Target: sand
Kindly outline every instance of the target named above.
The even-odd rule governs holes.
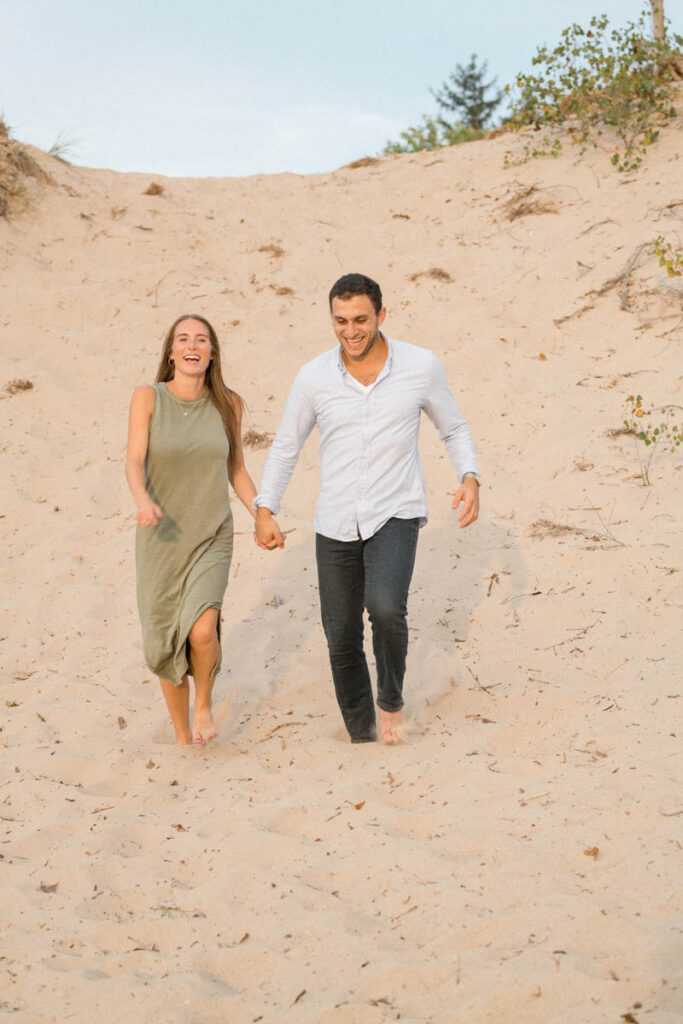
[[[680,530],[683,453],[656,451],[644,487],[640,460],[651,452],[621,429],[627,395],[640,392],[647,406],[681,402],[683,278],[667,278],[650,246],[657,234],[682,244],[681,121],[665,132],[638,172],[620,176],[610,168],[608,149],[503,168],[505,150],[521,151],[522,141],[507,135],[442,151],[386,158],[321,176],[276,175],[243,179],[155,179],[163,191],[147,196],[151,176],[72,167],[33,151],[55,184],[30,183],[30,209],[0,223],[0,416],[2,423],[1,817],[2,916],[0,1018],[24,1023],[108,1020],[160,1024],[376,1024],[396,1020],[436,1024],[588,1024],[628,1021],[674,1024],[682,1012],[680,709],[683,584]],[[227,380],[250,405],[249,430],[273,434],[297,367],[334,343],[326,308],[327,289],[340,274],[357,269],[381,281],[388,309],[386,333],[436,350],[472,429],[483,471],[481,520],[460,532],[449,506],[455,477],[431,423],[420,440],[432,517],[421,535],[410,603],[411,648],[405,689],[411,736],[403,746],[349,745],[336,708],[318,613],[312,523],[318,472],[315,439],[305,447],[279,520],[289,533],[285,552],[263,553],[252,543],[249,516],[236,504],[236,552],[224,611],[224,668],[215,688],[220,739],[209,747],[175,749],[157,683],[144,667],[134,598],[133,507],[122,475],[127,406],[133,387],[153,379],[165,329],[180,312],[201,311],[218,328]],[[249,471],[258,479],[267,449],[247,449]],[[34,387],[3,389],[17,379]]]

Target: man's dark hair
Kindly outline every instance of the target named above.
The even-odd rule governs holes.
[[[357,273],[351,273],[343,276],[333,285],[329,295],[329,303],[331,309],[333,298],[339,298],[344,301],[355,296],[365,295],[369,297],[377,314],[382,310],[382,297],[380,286],[374,281],[365,275]]]

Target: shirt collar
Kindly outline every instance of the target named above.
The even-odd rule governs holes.
[[[392,339],[385,335],[380,331],[380,335],[386,343],[388,351],[386,361],[376,380],[377,382],[384,376],[391,371],[393,362],[394,347],[394,343]],[[348,373],[342,357],[342,347],[340,343],[337,348],[336,357],[338,367],[344,376]]]

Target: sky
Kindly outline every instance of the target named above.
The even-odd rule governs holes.
[[[616,27],[637,19],[647,0],[469,0],[344,0],[340,4],[317,0],[0,0],[0,111],[15,138],[47,150],[57,141],[65,146],[64,156],[78,165],[179,176],[238,176],[278,172],[324,173],[360,157],[380,153],[387,141],[439,109],[429,89],[438,89],[454,69],[476,53],[500,86],[513,81],[517,72],[530,70],[532,57],[540,45],[554,45],[569,22],[586,25],[593,15],[605,13]],[[683,0],[664,0],[675,31],[683,32]]]

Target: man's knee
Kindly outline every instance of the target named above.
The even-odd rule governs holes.
[[[402,598],[390,593],[380,593],[370,599],[367,606],[369,617],[374,627],[401,628],[406,624],[407,610],[406,603]]]

